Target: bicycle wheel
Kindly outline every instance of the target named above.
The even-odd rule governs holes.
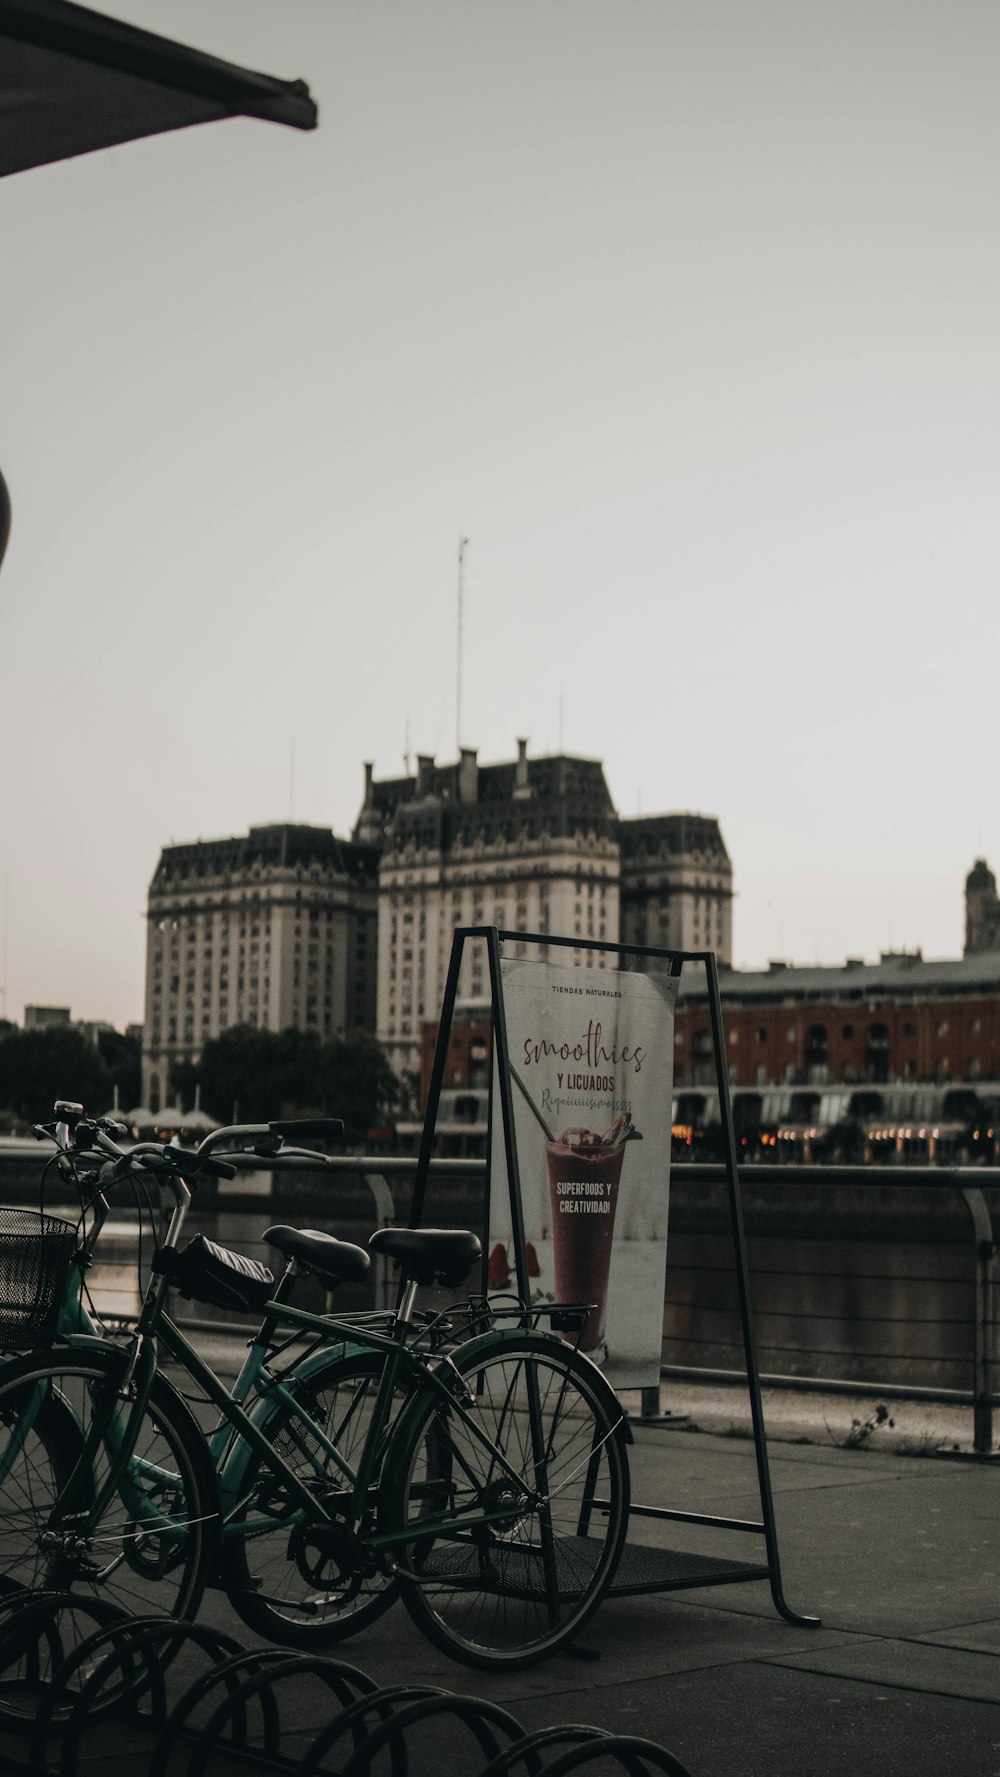
[[[434,1396],[417,1400],[401,1421],[386,1460],[378,1521],[379,1534],[423,1528],[424,1534],[392,1550],[400,1559],[400,1592],[414,1620],[433,1642],[468,1665],[511,1669],[533,1663],[571,1639],[596,1608],[613,1575],[628,1526],[629,1484],[622,1411],[600,1371],[547,1334],[516,1333],[472,1342],[452,1358],[470,1393],[466,1405]],[[426,1451],[430,1430],[447,1453],[444,1483],[427,1477]]]
[[[71,1592],[108,1601],[128,1614],[194,1617],[215,1551],[218,1517],[215,1478],[201,1434],[186,1405],[162,1377],[156,1378],[129,1462],[105,1501],[98,1503],[130,1408],[118,1397],[125,1361],[116,1354],[55,1351],[6,1363],[0,1373],[0,1584],[35,1591]]]
[[[399,1593],[395,1581],[375,1569],[374,1561],[361,1551],[355,1531],[368,1529],[367,1522],[352,1528],[347,1511],[348,1482],[321,1440],[333,1445],[350,1468],[356,1471],[367,1437],[384,1360],[376,1352],[334,1358],[302,1385],[295,1408],[281,1407],[262,1426],[271,1446],[326,1507],[335,1511],[339,1494],[345,1511],[333,1525],[307,1520],[278,1473],[264,1458],[252,1455],[241,1485],[241,1507],[227,1528],[224,1580],[230,1601],[247,1626],[286,1645],[309,1647],[335,1642],[374,1622],[391,1604]]]

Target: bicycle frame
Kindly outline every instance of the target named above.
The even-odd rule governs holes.
[[[330,1502],[342,1505],[353,1522],[359,1522],[377,1476],[380,1450],[397,1386],[434,1392],[446,1414],[456,1414],[499,1472],[518,1485],[518,1475],[460,1398],[464,1385],[447,1357],[432,1360],[407,1348],[408,1322],[400,1321],[390,1336],[273,1301],[266,1305],[263,1327],[252,1343],[233,1389],[229,1391],[163,1309],[158,1279],[153,1282],[128,1354],[107,1340],[80,1329],[65,1334],[69,1349],[115,1354],[123,1363],[117,1401],[99,1430],[109,1465],[98,1497],[81,1504],[89,1464],[84,1450],[60,1508],[60,1517],[97,1516],[111,1494],[119,1490],[131,1513],[153,1529],[171,1524],[141,1491],[143,1484],[161,1484],[173,1477],[132,1454],[158,1371],[153,1332],[219,1413],[219,1425],[205,1438],[218,1473],[218,1505],[224,1535],[253,1535],[288,1521],[271,1516],[234,1519],[252,1454],[266,1458],[269,1469],[302,1511],[329,1522],[334,1515],[271,1444],[264,1429],[277,1403],[294,1406],[318,1447],[345,1477],[345,1490]],[[298,1401],[299,1390],[330,1363],[331,1347],[345,1355],[372,1351],[385,1359],[358,1467],[355,1471]],[[278,1379],[267,1372],[266,1347],[270,1330],[280,1322],[304,1333],[320,1333],[328,1343]],[[373,1534],[369,1541],[375,1551],[390,1550],[393,1544],[432,1540],[457,1520],[432,1516],[402,1532]],[[463,1516],[462,1527],[468,1530],[503,1520],[510,1508]],[[41,1391],[36,1402],[27,1404],[18,1421],[26,1433],[41,1405]],[[539,1451],[536,1464],[539,1491],[544,1491],[544,1453]],[[77,1300],[74,1311],[89,1322],[86,1308]],[[257,1398],[249,1412],[244,1403],[256,1390]]]

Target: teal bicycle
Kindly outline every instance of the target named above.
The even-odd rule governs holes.
[[[363,1249],[314,1233],[279,1227],[265,1237],[289,1261],[279,1286],[236,1257],[197,1239],[181,1250],[179,1239],[192,1194],[187,1172],[227,1163],[203,1147],[193,1158],[147,1143],[125,1151],[108,1129],[91,1123],[84,1137],[101,1160],[100,1191],[125,1178],[154,1175],[169,1189],[175,1206],[153,1264],[134,1333],[114,1343],[64,1319],[52,1348],[13,1358],[0,1369],[0,1590],[47,1589],[101,1597],[128,1611],[194,1618],[206,1585],[221,1586],[244,1621],[275,1639],[306,1646],[334,1640],[378,1616],[398,1591],[418,1627],[448,1653],[474,1666],[515,1668],[538,1660],[573,1638],[597,1606],[614,1573],[626,1531],[629,1497],[625,1415],[600,1370],[522,1312],[446,1349],[430,1349],[415,1306],[419,1285],[459,1286],[480,1258],[480,1241],[465,1231],[382,1229],[369,1242],[401,1267],[399,1307],[387,1320],[312,1314],[286,1299],[299,1271],[311,1268],[328,1283],[361,1275],[369,1260]],[[193,1295],[232,1287],[233,1268],[244,1278],[242,1300],[264,1314],[237,1385],[228,1391],[166,1312],[169,1283]],[[205,1425],[159,1365],[158,1348],[167,1352],[212,1411]],[[284,1368],[273,1360],[277,1327],[286,1338],[315,1342]],[[272,1125],[249,1133],[273,1142]]]

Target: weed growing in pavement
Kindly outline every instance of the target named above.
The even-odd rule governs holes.
[[[894,1428],[895,1422],[884,1404],[878,1403],[872,1412],[864,1419],[856,1417],[852,1419],[850,1428],[845,1436],[839,1437],[831,1431],[828,1423],[827,1430],[833,1442],[846,1449],[864,1449],[875,1432],[882,1427]]]

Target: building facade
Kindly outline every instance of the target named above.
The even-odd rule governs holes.
[[[721,967],[732,964],[732,866],[716,819],[695,813],[623,819],[619,822],[621,942],[682,950],[714,950]]]
[[[720,981],[728,1078],[736,1124],[745,1148],[774,1149],[788,1158],[819,1156],[838,1126],[853,1125],[861,1140],[854,1158],[993,1158],[1000,1131],[1000,950],[946,961],[925,961],[919,953],[886,953],[875,965],[852,960],[840,967],[796,967],[772,963],[766,971],[723,971]],[[719,1119],[719,1105],[709,1012],[702,985],[683,976],[675,1030],[674,1119],[689,1143]]]
[[[475,751],[464,748],[456,765],[438,766],[431,757],[419,757],[417,775],[378,783],[366,769],[365,800],[354,835],[359,841],[380,844],[377,1032],[399,1074],[420,1075],[422,1024],[440,1013],[455,927],[493,924],[505,930],[617,941],[619,929],[619,855],[616,814],[599,762],[562,756],[529,761],[523,740],[515,762],[480,767]],[[485,943],[469,941],[463,961],[458,993],[465,998],[481,998],[489,986]],[[598,969],[612,961],[605,953],[571,947],[565,960]]]
[[[488,924],[512,931],[677,948],[714,948],[726,964],[732,957],[732,869],[716,819],[692,814],[620,819],[614,807],[600,762],[563,755],[529,760],[526,740],[520,740],[514,761],[482,767],[474,750],[463,749],[457,764],[443,766],[421,755],[416,775],[378,782],[366,766],[364,802],[353,837],[381,848],[377,1031],[400,1074],[420,1071],[422,1027],[439,1016],[454,927]],[[469,941],[459,986],[460,997],[475,1000],[489,990],[485,944]],[[560,960],[597,968],[615,966],[612,953],[560,947]]]
[[[197,1062],[204,1042],[232,1026],[244,1024],[270,1030],[310,1029],[325,1039],[374,1026],[377,946],[377,850],[370,845],[338,839],[329,829],[290,824],[251,828],[247,836],[165,847],[149,889],[142,1098],[154,1111],[170,1097],[172,1065]]]
[[[732,870],[716,820],[699,815],[667,815],[623,821],[615,810],[600,761],[564,755],[529,760],[526,741],[519,741],[515,760],[483,767],[471,748],[447,766],[420,755],[415,774],[377,782],[366,765],[363,804],[350,842],[326,829],[288,824],[253,828],[243,837],[164,848],[149,890],[142,1096],[156,1110],[171,1096],[171,1067],[197,1061],[205,1041],[233,1025],[314,1029],[323,1038],[358,1028],[376,1031],[400,1077],[420,1074],[422,1027],[439,1016],[455,927],[496,926],[507,931],[660,947],[716,950],[722,962],[731,960]],[[464,999],[482,999],[489,985],[485,942],[469,941],[458,990]],[[560,946],[560,961],[595,968],[614,966],[612,952]]]

